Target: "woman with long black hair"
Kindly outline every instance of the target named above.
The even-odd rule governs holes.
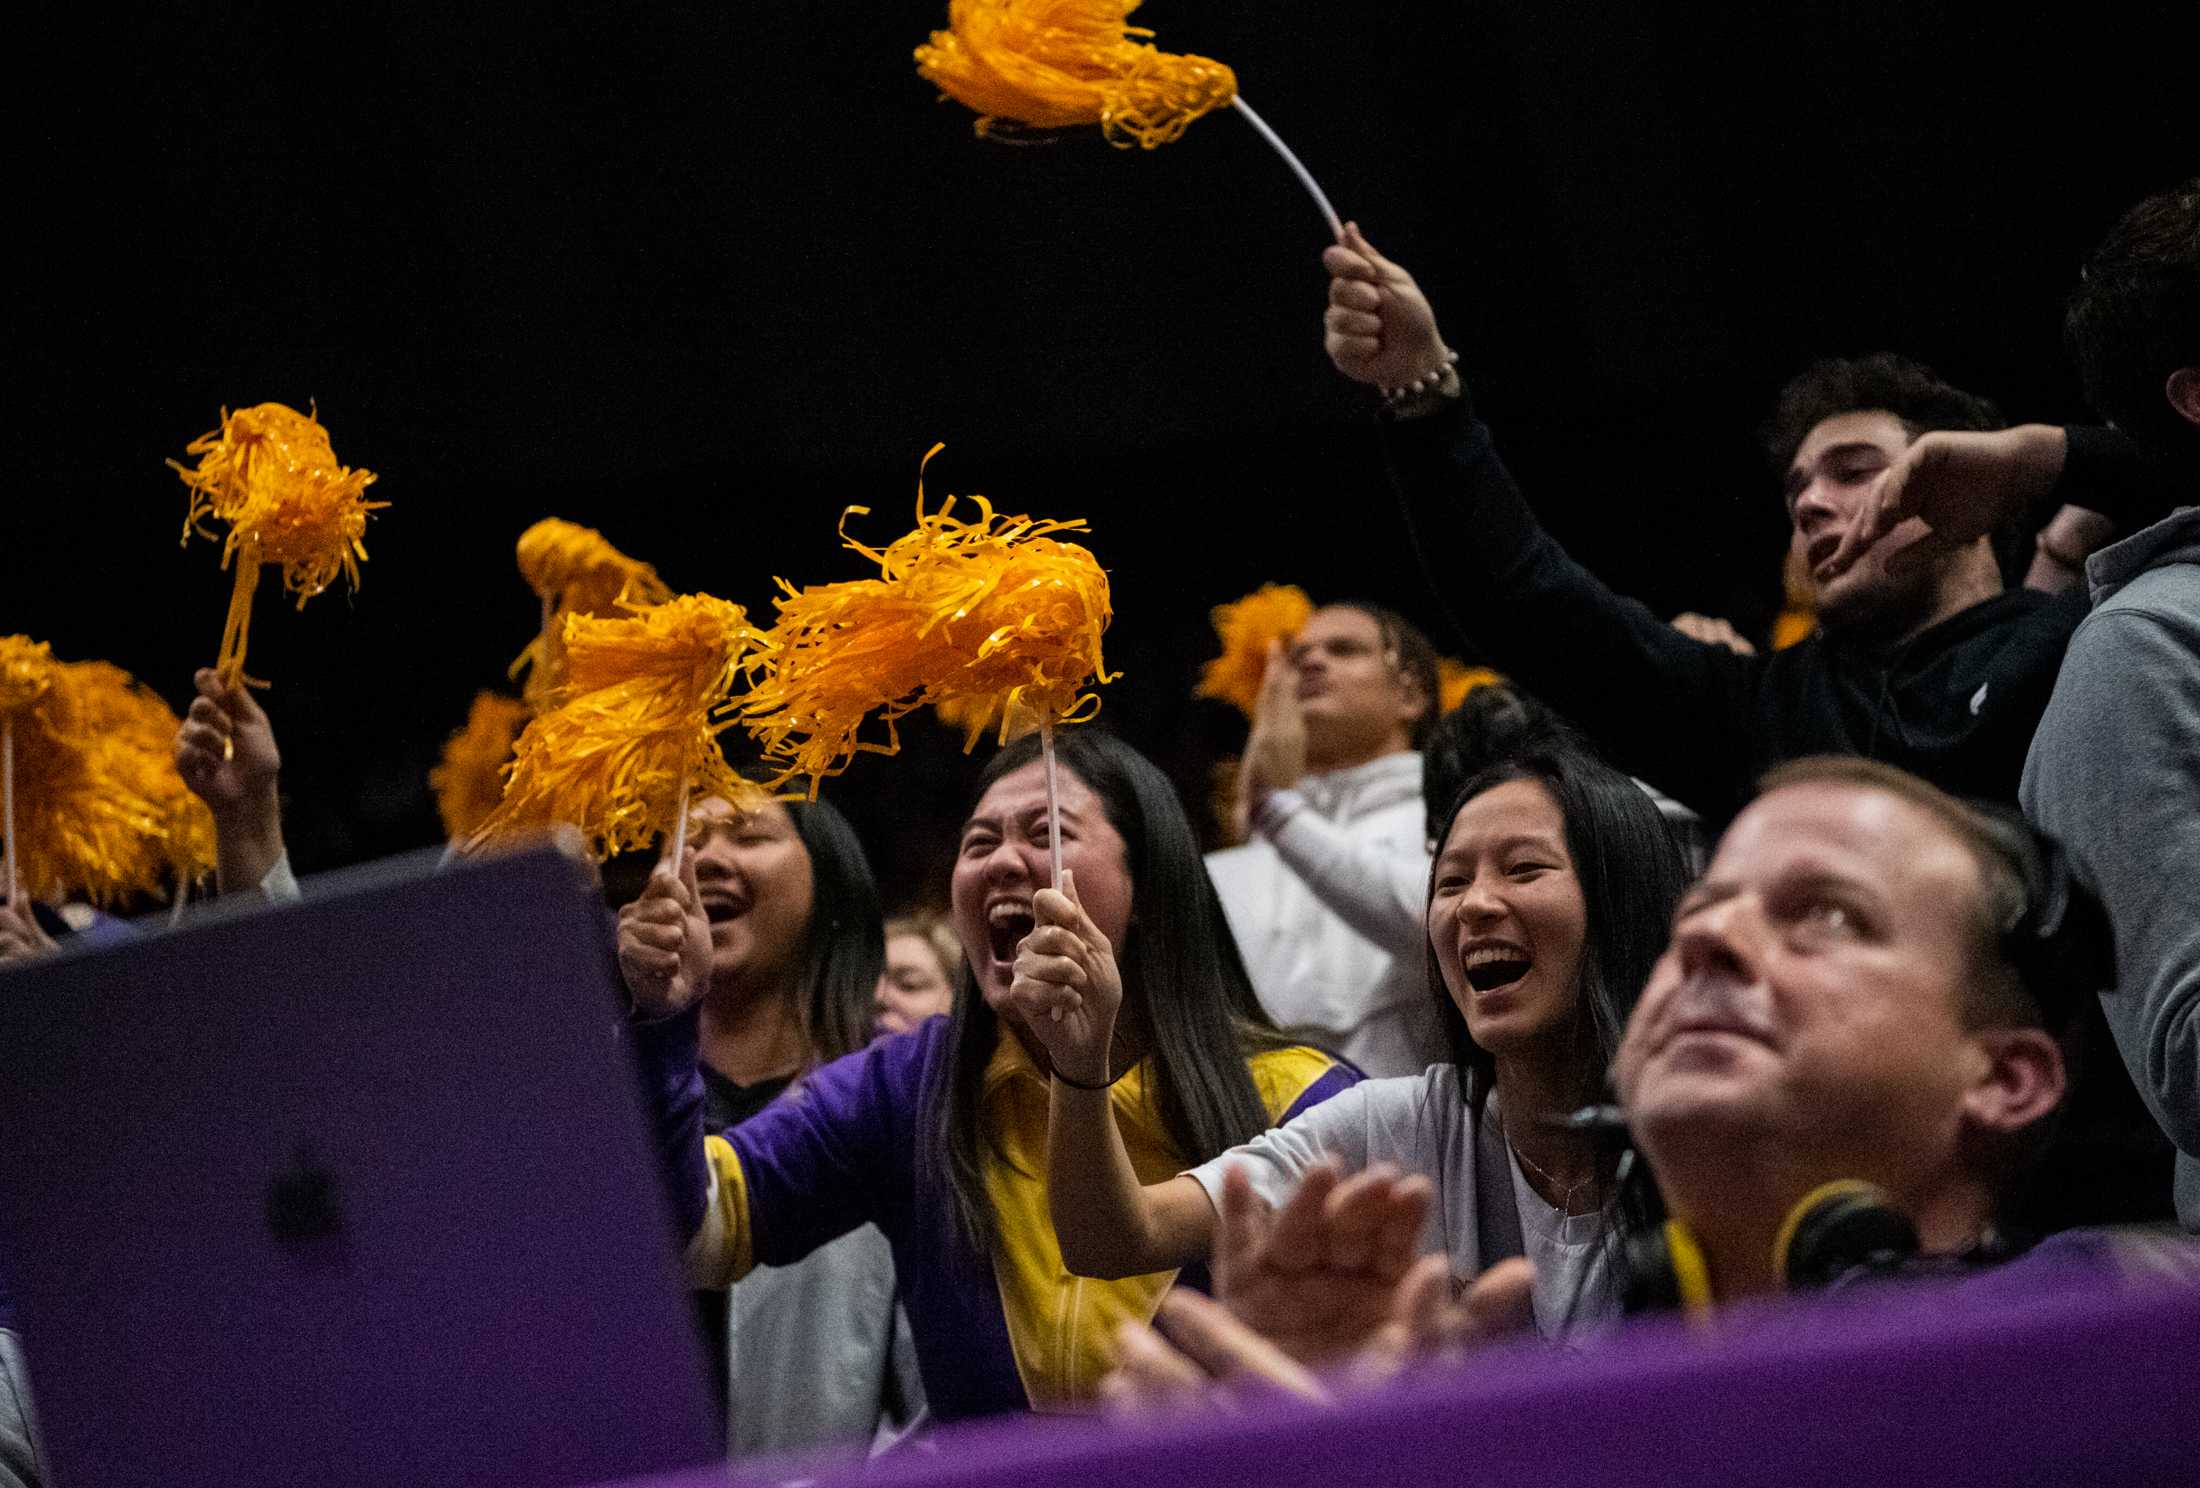
[[[1054,1220],[1073,1269],[1099,1277],[1204,1261],[1214,1248],[1225,1170],[1242,1166],[1259,1196],[1278,1204],[1307,1171],[1326,1160],[1353,1172],[1380,1163],[1429,1178],[1433,1196],[1422,1248],[1445,1252],[1462,1283],[1510,1255],[1526,1254],[1536,1265],[1536,1323],[1547,1336],[1618,1309],[1610,1256],[1615,1157],[1563,1124],[1567,1113],[1606,1097],[1606,1072],[1633,1003],[1662,947],[1687,874],[1681,849],[1641,788],[1582,750],[1559,744],[1486,768],[1465,782],[1448,816],[1429,882],[1427,933],[1431,995],[1439,999],[1454,1058],[1417,1076],[1371,1081],[1186,1173],[1157,1180],[1126,1163],[1106,1106],[1081,1091],[1108,1062],[1115,1023],[1107,955],[1075,924],[1051,924],[1028,942],[1009,1001],[1048,1044],[1058,1073],[1050,1168]]]
[[[962,831],[951,887],[953,918],[967,960],[952,1014],[816,1071],[791,1095],[720,1137],[703,1137],[692,1005],[703,979],[709,927],[691,861],[656,877],[622,929],[622,961],[641,1016],[662,1018],[638,1031],[691,1272],[698,1284],[725,1286],[757,1263],[783,1264],[868,1221],[892,1242],[932,1415],[941,1421],[1016,1409],[1082,1409],[1111,1361],[1116,1325],[1151,1315],[1177,1266],[1099,1283],[1065,1268],[1049,1215],[1045,1156],[1050,1085],[1061,1083],[1045,1043],[1007,1003],[1021,941],[1034,928],[1034,899],[1050,880],[1047,790],[1035,740],[1024,740],[991,762]],[[1280,1036],[1261,1014],[1179,802],[1165,777],[1131,747],[1083,728],[1058,739],[1062,860],[1082,911],[1120,954],[1120,1030],[1105,1068],[1087,1072],[1111,1107],[1134,1169],[1155,1180],[1217,1155],[1354,1082],[1350,1067]]]

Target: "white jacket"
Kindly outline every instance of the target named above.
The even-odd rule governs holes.
[[[1424,917],[1429,862],[1418,752],[1385,756],[1362,766],[1307,776],[1296,788],[1272,792],[1255,814],[1253,842],[1208,855],[1207,865],[1263,1005],[1279,1026],[1305,1031],[1373,1076],[1414,1075],[1451,1057],[1426,972]]]

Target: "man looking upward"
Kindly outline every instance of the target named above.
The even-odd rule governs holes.
[[[1291,643],[1271,656],[1241,772],[1241,795],[1252,840],[1208,857],[1208,866],[1261,1001],[1279,1026],[1307,1031],[1373,1076],[1415,1074],[1448,1055],[1435,1002],[1426,985],[1421,929],[1428,863],[1419,745],[1433,719],[1437,689],[1436,657],[1426,638],[1406,620],[1376,605],[1336,604],[1317,609]]]

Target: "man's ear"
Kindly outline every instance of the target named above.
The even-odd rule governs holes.
[[[2013,1134],[2049,1115],[2062,1102],[2069,1085],[2062,1050],[2051,1034],[2037,1027],[2010,1027],[1983,1030],[1971,1036],[1986,1056],[1986,1071],[1964,1096],[1965,1117],[1979,1132],[2003,1135]]]
[[[2171,372],[2165,382],[2165,393],[2170,404],[2177,414],[2190,424],[2200,428],[2200,367],[2183,367]]]
[[[1399,720],[1411,733],[1423,722],[1434,722],[1438,709],[1437,699],[1429,694],[1418,676],[1398,665],[1395,669],[1401,698]]]

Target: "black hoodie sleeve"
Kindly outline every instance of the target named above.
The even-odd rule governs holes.
[[[1720,815],[1745,795],[1759,768],[1757,697],[1766,661],[1694,640],[1671,627],[1639,602],[1615,593],[1571,558],[1536,520],[1464,393],[1455,406],[1417,419],[1385,422],[1385,452],[1425,573],[1453,623],[1495,666],[1581,727],[1615,764],[1706,814]]]
[[[2169,464],[2119,430],[2105,427],[2070,426],[2065,429],[2067,444],[2063,470],[2038,517],[2042,522],[2063,504],[2097,512],[2114,522],[2121,538],[2164,518],[2175,506],[2192,501],[2191,488],[2177,481]]]

